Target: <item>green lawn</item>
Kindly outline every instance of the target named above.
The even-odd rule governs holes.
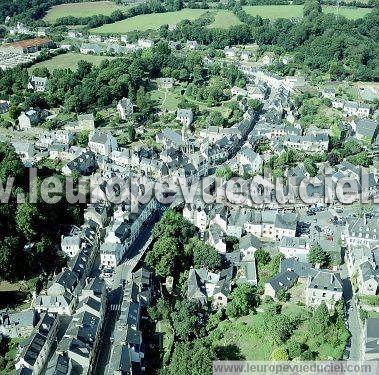
[[[108,59],[113,59],[116,57],[109,57],[93,55],[82,55],[84,54],[70,52],[68,53],[56,56],[51,59],[38,63],[28,68],[28,71],[31,72],[38,67],[45,67],[51,72],[56,69],[61,69],[68,68],[72,70],[76,70],[78,62],[82,60],[87,61],[95,65],[99,65],[103,60]]]
[[[340,7],[338,14],[345,17],[349,19],[358,19],[363,17],[370,12],[371,12],[371,8],[352,8]],[[336,7],[330,6],[323,6],[323,11],[326,13],[332,13],[336,14],[338,12],[337,11]]]
[[[112,1],[96,1],[94,2],[90,2],[70,3],[53,6],[53,7],[49,9],[43,20],[50,23],[54,22],[59,18],[71,16],[78,17],[85,17],[97,15],[109,15],[116,10],[126,10],[129,8],[126,6],[118,5]]]
[[[97,28],[91,29],[89,32],[99,34],[124,33],[136,30],[140,31],[144,31],[152,29],[154,30],[159,29],[159,27],[166,24],[170,25],[174,25],[185,19],[192,20],[192,21],[197,19],[208,12],[212,14],[215,19],[213,23],[208,26],[212,28],[228,28],[231,26],[237,25],[241,23],[235,15],[230,10],[212,10],[208,11],[203,9],[184,9],[178,12],[157,13],[137,16],[111,24],[107,24]]]
[[[170,112],[172,111],[176,111],[178,104],[180,100],[177,94],[174,89],[168,89],[160,88],[153,91],[151,91],[151,99],[155,101],[156,101],[158,109],[165,110]]]
[[[90,29],[90,32],[95,34],[124,33],[136,30],[140,31],[144,31],[152,29],[159,29],[159,27],[166,24],[173,25],[185,19],[194,20],[198,18],[207,11],[203,9],[184,9],[178,12],[156,13],[152,14],[140,15],[111,24],[106,24],[98,28]]]
[[[222,333],[222,338],[217,342],[217,346],[225,348],[225,352],[229,347],[234,355],[238,355],[241,359],[250,360],[270,360],[272,352],[274,348],[271,341],[266,339],[262,333],[264,315],[260,313],[256,314],[251,314],[245,317],[239,318],[231,323],[228,321],[221,322],[216,330]]]
[[[241,23],[238,19],[231,11],[227,10],[219,10],[216,12],[211,12],[214,16],[215,19],[213,23],[208,26],[211,28],[229,28],[229,27],[241,24]]]
[[[263,5],[261,6],[244,6],[243,9],[249,14],[254,16],[259,15],[263,18],[275,19],[282,18],[297,18],[302,17],[303,13],[303,5]],[[347,8],[341,7],[339,10],[339,14],[348,18],[353,19],[361,18],[372,10],[368,8]],[[323,6],[323,11],[326,13],[336,13],[336,7],[332,6]]]

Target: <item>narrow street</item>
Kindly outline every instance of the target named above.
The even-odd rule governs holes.
[[[346,264],[343,264],[341,268],[341,276],[343,283],[343,290],[345,302],[346,310],[346,316],[348,324],[348,328],[351,334],[351,345],[349,357],[350,360],[355,360],[357,361],[361,359],[361,335],[362,333],[357,306],[353,297],[352,285],[349,277],[347,269]]]

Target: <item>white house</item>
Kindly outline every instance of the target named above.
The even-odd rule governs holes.
[[[88,146],[92,152],[105,156],[108,156],[117,149],[117,140],[109,132],[105,132],[94,131],[90,133]]]
[[[44,77],[32,76],[29,81],[28,84],[28,89],[32,90],[36,92],[44,92],[48,90],[48,78]]]
[[[306,262],[309,252],[310,248],[310,244],[307,238],[297,237],[293,237],[283,236],[280,241],[279,246],[279,251],[287,258],[296,258],[302,262]]]
[[[117,110],[122,120],[124,120],[133,115],[133,105],[130,99],[126,98],[122,98],[118,103],[117,106]]]
[[[343,292],[342,287],[342,282],[339,274],[329,271],[321,270],[315,275],[308,277],[308,281],[306,289],[306,305],[310,307],[318,307],[323,301],[330,310],[335,307],[336,302],[342,299]]]
[[[190,126],[193,121],[193,113],[191,109],[178,109],[176,119],[180,121],[179,122],[186,126]]]
[[[23,130],[29,129],[33,126],[37,125],[39,123],[40,119],[38,112],[32,109],[31,109],[26,112],[21,112],[20,116],[18,117],[19,125],[20,129]]]

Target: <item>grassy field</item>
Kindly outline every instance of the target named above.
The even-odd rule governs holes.
[[[72,70],[76,70],[78,62],[82,60],[87,61],[95,65],[99,65],[103,60],[108,59],[113,59],[116,57],[110,57],[91,55],[84,55],[77,53],[69,53],[59,55],[52,58],[52,59],[37,63],[29,68],[28,69],[29,72],[32,72],[35,68],[40,67],[45,67],[51,72],[56,69],[61,69],[68,68]]]
[[[71,16],[80,17],[84,17],[98,15],[109,15],[116,10],[125,10],[128,8],[126,6],[118,5],[112,1],[97,1],[95,2],[90,2],[70,3],[53,6],[53,7],[49,9],[43,20],[50,23],[54,22],[59,18]]]
[[[244,6],[243,9],[249,14],[254,15],[259,15],[263,18],[275,19],[282,18],[297,18],[302,17],[303,13],[303,5],[264,5],[262,6]],[[356,19],[362,17],[371,11],[371,9],[365,8],[343,8],[341,7],[338,14],[344,16],[350,19]],[[336,7],[332,6],[323,6],[323,11],[326,13],[337,13]]]
[[[232,12],[227,10],[212,10],[208,11],[203,9],[184,9],[178,12],[157,13],[137,16],[111,24],[107,24],[90,30],[91,33],[99,34],[118,33],[124,33],[136,30],[140,31],[153,30],[159,29],[159,27],[166,24],[170,25],[174,25],[185,19],[192,20],[192,21],[197,19],[209,11],[214,16],[215,20],[209,27],[216,28],[227,28],[231,26],[240,24],[240,22]]]
[[[225,10],[217,10],[217,12],[212,12],[214,16],[215,20],[214,21],[211,25],[208,26],[211,28],[229,28],[229,27],[241,24],[241,23],[238,19],[231,11]]]
[[[91,33],[99,34],[116,33],[123,33],[136,30],[141,31],[145,31],[151,29],[159,29],[159,27],[165,24],[176,24],[184,19],[195,20],[207,11],[200,9],[184,9],[178,12],[156,13],[154,14],[140,15],[111,24],[107,24],[90,30]]]

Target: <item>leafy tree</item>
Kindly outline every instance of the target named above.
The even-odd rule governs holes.
[[[216,270],[220,269],[222,264],[222,260],[221,256],[215,248],[199,240],[200,239],[193,238],[185,247],[185,253],[189,254],[193,254],[194,265],[197,267],[204,267],[208,268],[212,270]]]
[[[266,251],[262,249],[258,249],[254,254],[257,261],[259,265],[265,265],[269,263],[271,258],[269,253]]]
[[[330,317],[328,309],[325,303],[323,302],[316,308],[311,319],[309,323],[309,328],[311,333],[316,337],[320,336],[322,337],[326,334],[327,334],[331,321],[330,322]]]
[[[18,247],[20,246],[18,239],[13,237],[5,237],[0,243],[0,279],[10,280],[14,279],[17,272]]]
[[[229,297],[230,301],[228,303],[226,307],[226,314],[230,317],[237,317],[241,316],[248,315],[250,311],[258,305],[258,298],[256,292],[256,288],[248,284],[241,284],[235,288]]]
[[[155,305],[148,307],[148,313],[151,319],[155,321],[157,320],[164,319],[166,320],[169,319],[170,311],[170,306],[168,302],[162,297],[157,300],[157,301]]]
[[[26,203],[22,203],[24,204],[19,205],[16,212],[16,221],[18,229],[29,242],[34,239],[38,233],[39,215],[38,209],[36,204]]]
[[[212,370],[212,362],[217,359],[215,351],[208,339],[199,339],[192,342],[177,343],[175,347],[170,365],[168,367],[167,373],[170,375],[186,375],[209,374]]]
[[[272,353],[271,358],[274,361],[286,361],[289,359],[287,351],[285,347],[278,347],[277,349],[276,347]]]
[[[322,266],[321,267],[328,265],[330,261],[330,255],[322,249],[320,245],[318,244],[314,244],[316,245],[312,245],[309,252],[308,257],[309,262],[314,265],[318,263]]]
[[[193,301],[184,299],[175,303],[175,310],[171,314],[171,319],[173,328],[175,332],[175,336],[182,340],[188,341],[195,335],[197,330],[199,326],[200,320],[198,312],[197,305],[196,301]]]
[[[224,166],[219,168],[216,170],[216,177],[222,178],[226,181],[230,180],[233,176],[233,173],[230,167],[228,166]]]
[[[286,346],[289,358],[292,359],[299,358],[304,350],[305,350],[305,348],[304,344],[300,343],[301,342],[294,340],[296,339],[291,339],[287,342]]]

